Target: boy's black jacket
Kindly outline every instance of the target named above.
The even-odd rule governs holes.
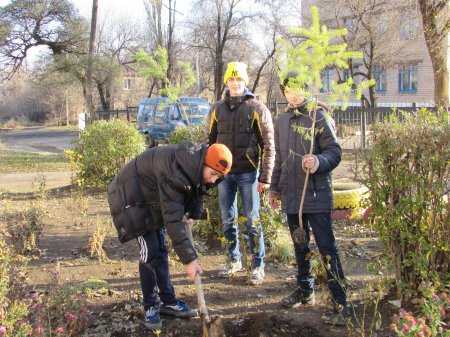
[[[108,199],[114,223],[118,231],[121,242],[127,241],[145,233],[150,230],[156,230],[165,226],[174,248],[182,263],[187,264],[198,257],[187,233],[187,229],[183,219],[185,215],[189,218],[198,219],[202,216],[202,196],[206,188],[202,185],[203,163],[207,145],[196,146],[189,143],[182,144],[162,146],[149,149],[127,164],[123,168],[108,186]]]
[[[276,154],[274,170],[272,176],[271,191],[280,194],[284,210],[289,214],[295,214],[299,212],[300,198],[306,175],[302,167],[302,157],[309,152],[311,141],[305,134],[312,126],[312,114],[307,108],[307,101],[301,106],[295,109],[289,109],[278,116],[274,125]],[[319,163],[318,170],[309,177],[303,212],[308,213],[318,213],[331,212],[333,205],[331,171],[336,168],[341,160],[342,151],[337,139],[332,120],[327,114],[326,108],[320,103],[316,113],[315,137],[313,153],[317,156]]]

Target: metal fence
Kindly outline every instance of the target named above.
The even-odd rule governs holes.
[[[93,115],[87,122],[91,122],[95,120],[101,120],[120,119],[128,121],[130,123],[136,123],[137,113],[137,107],[133,106],[135,107],[128,107],[124,109],[103,110],[99,110],[95,111]]]
[[[386,107],[371,108],[349,107],[346,110],[334,109],[332,115],[336,125],[337,135],[339,139],[340,143],[344,150],[352,150],[363,149],[369,146],[369,142],[372,125],[377,122],[383,122],[388,118],[395,115],[400,121],[404,118],[404,114],[412,113],[416,112],[419,108],[409,107],[402,107],[397,109]],[[106,111],[97,110],[88,122],[101,119],[106,120],[115,118],[125,120],[131,123],[136,123],[137,113],[137,107],[128,107],[124,109],[117,109]],[[286,110],[287,103],[274,101],[268,103],[267,106],[274,116]]]
[[[334,109],[332,115],[336,125],[337,135],[341,145],[346,150],[352,150],[363,149],[369,146],[370,135],[372,125],[375,123],[384,121],[392,116],[396,116],[400,121],[404,118],[405,114],[409,114],[414,113],[421,108],[409,107],[394,108],[384,107],[372,108],[348,107],[346,110]],[[286,110],[286,102],[270,102],[268,105],[269,110],[275,115],[279,114]]]

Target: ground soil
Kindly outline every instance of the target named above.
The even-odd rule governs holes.
[[[68,184],[70,172],[61,172],[56,174],[45,174],[48,192],[45,201],[44,231],[39,244],[41,253],[30,263],[28,281],[29,290],[44,291],[55,282],[53,275],[57,269],[60,283],[65,285],[81,283],[89,279],[97,279],[106,281],[108,291],[93,292],[87,299],[91,318],[86,336],[98,337],[155,336],[141,324],[143,317],[141,305],[138,272],[138,247],[134,241],[121,245],[116,238],[110,222],[110,217],[104,193],[94,192],[84,195]],[[300,336],[319,337],[364,336],[353,331],[353,335],[346,329],[325,324],[321,317],[330,310],[328,291],[324,285],[319,283],[316,294],[316,305],[286,310],[279,306],[280,300],[295,288],[296,267],[292,264],[285,265],[268,258],[265,283],[256,287],[248,284],[245,272],[230,280],[219,277],[219,273],[225,262],[224,249],[208,250],[200,243],[201,263],[204,269],[203,279],[206,301],[210,312],[223,318],[226,332],[228,337],[269,337]],[[336,235],[349,285],[350,298],[356,305],[357,312],[361,314],[365,307],[360,302],[368,297],[367,286],[379,276],[367,271],[367,265],[381,255],[381,244],[369,230],[355,222],[341,221],[335,225]],[[0,213],[12,212],[29,207],[35,196],[31,193],[35,188],[33,174],[20,173],[15,175],[0,175],[0,185],[3,192],[0,196]],[[178,297],[184,299],[191,307],[196,307],[195,287],[186,280],[183,267],[174,254],[169,258],[173,282]],[[166,318],[160,336],[201,336],[201,319],[183,320]],[[109,261],[103,262],[90,258],[87,249],[89,238],[97,225],[103,223],[111,227],[104,246]],[[344,161],[336,172],[335,178],[351,177],[351,161]],[[387,326],[391,308],[386,305],[383,326]],[[377,337],[389,335],[380,331]]]
[[[58,269],[61,284],[77,284],[90,279],[105,280],[110,290],[106,293],[93,294],[88,300],[92,317],[88,336],[149,336],[149,332],[141,325],[142,317],[138,272],[138,251],[136,242],[130,242],[123,245],[118,242],[112,229],[104,244],[109,261],[103,262],[89,258],[87,248],[89,237],[98,223],[110,224],[108,209],[103,193],[93,193],[85,197],[80,196],[76,189],[67,187],[57,190],[51,190],[45,202],[46,215],[44,219],[45,229],[39,245],[42,254],[30,263],[28,283],[31,290],[43,291],[54,282],[52,275]],[[203,246],[201,261],[204,271],[203,280],[207,304],[212,314],[223,316],[227,336],[336,336],[348,336],[346,328],[337,328],[324,324],[321,317],[330,310],[329,295],[323,284],[317,288],[316,306],[285,310],[279,306],[279,301],[295,288],[296,265],[285,265],[269,260],[266,267],[267,276],[263,285],[255,287],[248,284],[245,272],[230,280],[219,277],[219,272],[226,261],[222,250],[206,250]],[[367,272],[367,264],[381,253],[381,244],[367,230],[349,222],[336,223],[336,234],[343,261],[344,269],[351,284],[351,295],[355,303],[364,297],[365,286],[377,277]],[[173,281],[177,295],[191,306],[196,307],[195,287],[186,280],[182,266],[172,253],[170,260]],[[201,324],[199,318],[188,321],[165,319],[162,336],[200,336]],[[32,198],[30,193],[9,193],[3,197],[1,211],[27,208]]]

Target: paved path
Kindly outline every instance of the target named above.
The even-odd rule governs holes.
[[[37,127],[35,128],[28,128],[17,130],[6,131],[2,130],[0,132],[0,141],[4,144],[6,148],[17,151],[35,152],[44,153],[62,153],[65,149],[70,148],[72,143],[78,136],[78,132],[71,130],[63,130],[41,127]]]
[[[40,184],[44,179],[46,189],[56,188],[57,187],[66,186],[71,184],[72,172],[34,172],[30,173],[10,173],[0,174],[0,192],[8,192],[17,193],[32,192],[37,190]]]

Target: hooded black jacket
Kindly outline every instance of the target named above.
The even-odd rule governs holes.
[[[195,219],[200,218],[202,205],[202,196],[206,188],[202,183],[203,163],[207,145],[195,146],[188,143],[183,144],[162,146],[148,149],[125,166],[117,178],[121,180],[132,179],[137,174],[145,202],[151,210],[154,229],[165,227],[174,247],[175,251],[183,264],[187,264],[196,259],[197,254],[189,238],[186,225],[183,221],[184,216]]]
[[[271,191],[280,194],[284,210],[289,214],[295,214],[299,212],[300,198],[305,181],[306,175],[302,167],[302,157],[309,152],[310,142],[298,128],[310,129],[312,125],[312,119],[307,108],[307,101],[304,104],[296,109],[290,109],[279,115],[275,123],[275,135],[276,157],[271,186]],[[336,168],[341,160],[341,148],[337,140],[331,118],[327,116],[325,108],[319,103],[316,116],[315,139],[313,152],[319,160],[318,170],[311,176],[308,182],[303,213],[317,213],[330,212],[333,205],[331,177],[331,171]]]

